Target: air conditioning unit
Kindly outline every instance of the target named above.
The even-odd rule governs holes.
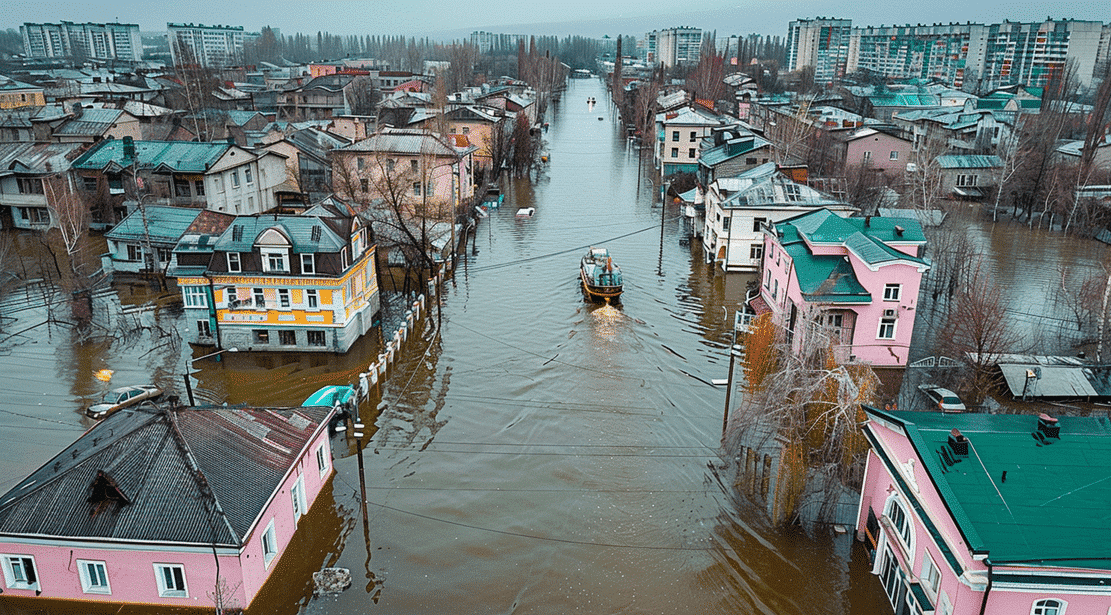
[[[885,309],[883,312],[883,318],[897,318],[897,309]]]

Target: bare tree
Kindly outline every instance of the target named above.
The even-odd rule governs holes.
[[[51,252],[61,276],[63,290],[68,291],[73,297],[72,310],[75,317],[83,321],[91,317],[91,300],[88,293],[91,287],[91,274],[85,262],[89,224],[91,216],[88,206],[72,187],[67,176],[56,175],[44,180],[48,208],[54,226],[51,230]]]
[[[716,51],[715,37],[711,34],[703,37],[699,61],[686,80],[686,88],[691,91],[694,98],[712,101],[716,101],[724,97],[726,87],[723,81],[725,74],[725,61],[723,56]]]

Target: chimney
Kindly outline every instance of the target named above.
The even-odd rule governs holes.
[[[969,451],[968,449],[969,443],[966,437],[957,429],[953,428],[950,433],[948,440],[948,444],[954,455],[961,456],[967,456]]]
[[[1038,416],[1038,431],[1047,438],[1051,438],[1060,439],[1060,428],[1057,417],[1056,418],[1043,413]]]
[[[903,227],[897,225],[894,227],[895,233],[896,231],[897,236],[901,237],[904,236],[905,230]]]
[[[870,223],[871,217],[869,214],[869,216],[865,216],[864,226],[866,227],[870,227]]]

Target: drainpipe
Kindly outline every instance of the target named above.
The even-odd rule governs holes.
[[[984,593],[979,615],[984,615],[985,613],[989,595],[992,588],[993,578],[993,569],[990,560],[985,559],[985,563],[987,567],[988,575],[988,581]]]

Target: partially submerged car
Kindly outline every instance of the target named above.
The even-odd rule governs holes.
[[[163,392],[159,387],[152,385],[139,385],[118,388],[105,392],[98,401],[86,409],[86,415],[95,419],[101,419],[121,409],[135,405],[148,400],[154,400],[161,396]]]
[[[948,389],[932,384],[923,384],[918,387],[931,401],[935,402],[938,408],[944,412],[962,412],[966,411],[966,406],[954,392]]]

